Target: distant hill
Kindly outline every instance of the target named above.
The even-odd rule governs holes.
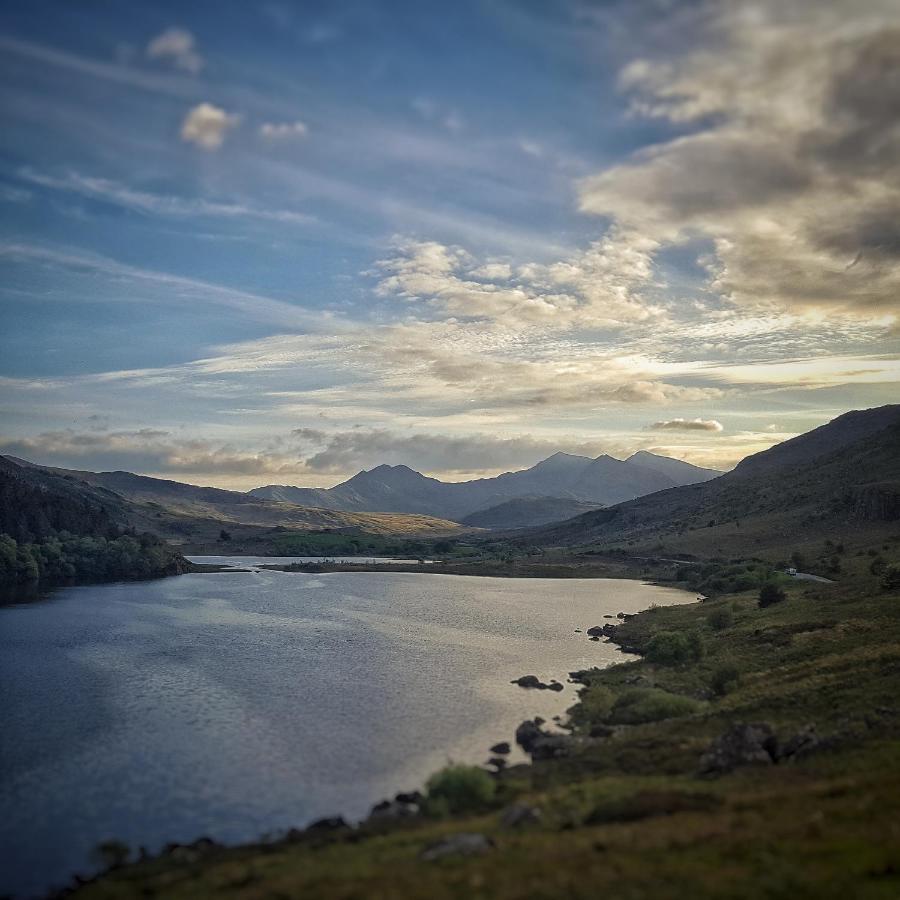
[[[628,547],[630,553],[685,554],[707,557],[764,552],[788,556],[796,547],[826,539],[838,541],[861,530],[889,532],[900,518],[900,404],[868,410],[850,412],[817,429],[744,460],[736,469],[712,481],[669,489],[522,534],[521,542],[549,547],[571,546]]]
[[[99,473],[38,466],[23,460],[6,458],[5,462],[32,473],[31,477],[82,486],[81,492],[95,495],[99,491],[114,499],[119,520],[133,526],[152,531],[174,540],[212,539],[222,528],[243,525],[261,527],[280,527],[298,530],[330,528],[338,530],[358,530],[373,534],[398,535],[445,535],[459,530],[458,524],[423,515],[347,512],[324,508],[310,508],[291,503],[263,499],[244,493],[143,476],[121,471]]]
[[[492,507],[471,514],[462,520],[462,524],[485,529],[503,529],[536,527],[553,522],[558,522],[597,508],[597,504],[573,499],[549,497],[524,497],[505,501]]]
[[[122,524],[126,517],[121,499],[113,494],[92,488],[80,480],[23,466],[10,459],[0,457],[0,533],[6,533],[15,540],[25,542],[42,539],[61,531],[87,536],[104,536],[117,525]]]
[[[139,578],[178,574],[190,570],[190,565],[179,552],[151,532],[138,533],[130,519],[129,503],[117,494],[69,475],[43,470],[0,456],[0,588],[68,581],[98,581]]]
[[[445,482],[425,476],[406,466],[381,465],[371,470],[363,471],[333,488],[301,488],[274,484],[249,491],[253,497],[347,511],[358,510],[425,514],[470,524],[472,515],[498,506],[514,499],[531,498],[551,498],[578,502],[592,506],[613,504],[652,492],[718,477],[722,473],[642,451],[624,461],[605,455],[594,458],[558,453],[525,470],[505,473],[495,477],[461,482]]]

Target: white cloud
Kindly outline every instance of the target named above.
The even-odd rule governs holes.
[[[303,138],[308,135],[308,126],[300,120],[292,122],[279,122],[277,123],[267,122],[261,125],[259,129],[260,136],[268,140],[281,140]]]
[[[658,421],[647,427],[653,430],[700,431],[717,433],[723,431],[723,425],[718,421],[713,419],[705,420],[698,418],[693,419],[675,418],[670,420]]]
[[[181,130],[181,137],[185,142],[192,143],[205,150],[212,151],[219,149],[223,143],[226,135],[229,130],[237,126],[240,120],[240,116],[228,112],[207,102],[203,102],[191,109],[184,119]]]
[[[176,67],[192,74],[198,73],[204,67],[204,60],[197,50],[194,35],[185,29],[177,27],[170,27],[154,38],[148,44],[146,50],[147,56],[151,59],[156,59],[170,62]]]

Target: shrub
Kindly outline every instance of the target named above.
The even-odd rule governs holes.
[[[646,648],[646,657],[651,662],[662,665],[678,665],[687,663],[701,658],[703,653],[702,641],[696,632],[683,633],[670,631],[660,631],[653,635]]]
[[[478,767],[459,764],[452,764],[429,777],[427,782],[425,808],[429,814],[438,816],[452,814],[478,812],[490,806],[496,789],[495,781],[486,771]]]
[[[727,662],[719,665],[713,670],[710,681],[710,687],[717,696],[723,696],[736,686],[740,679],[740,672],[736,665]]]
[[[717,631],[728,629],[733,625],[734,621],[733,612],[729,606],[721,606],[710,613],[707,617],[706,621],[710,628]]]
[[[609,719],[611,724],[643,724],[695,713],[701,707],[698,702],[688,697],[652,688],[639,688],[627,691],[618,697],[613,706]]]
[[[884,590],[895,590],[900,589],[900,565],[894,563],[886,567],[883,573],[881,581],[881,585]]]
[[[769,582],[764,585],[760,591],[757,605],[761,608],[765,608],[777,603],[784,601],[786,599],[786,595],[784,591],[780,586],[773,582]]]
[[[614,702],[614,696],[608,687],[601,685],[590,685],[580,693],[579,703],[569,711],[575,721],[581,724],[592,724],[605,721],[609,714]]]

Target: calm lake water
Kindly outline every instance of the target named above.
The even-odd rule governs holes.
[[[375,802],[402,789],[414,789],[448,760],[484,763],[491,743],[510,739],[523,718],[561,714],[575,699],[574,685],[559,693],[526,691],[508,682],[524,673],[565,681],[568,671],[621,659],[614,647],[573,632],[603,622],[603,614],[694,600],[693,594],[624,580],[507,579],[395,573],[298,574],[261,572],[188,575],[155,581],[66,588],[39,602],[0,608],[0,894],[32,895],[91,869],[90,850],[109,837],[155,850],[168,841],[187,841],[205,835],[228,842],[250,839],[332,814],[361,818]]]

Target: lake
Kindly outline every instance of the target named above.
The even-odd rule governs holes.
[[[110,837],[154,851],[167,841],[188,841],[204,835],[226,842],[243,841],[333,814],[362,818],[375,802],[400,790],[417,788],[448,760],[483,763],[492,743],[511,738],[522,719],[561,714],[576,699],[573,685],[561,693],[528,691],[508,682],[524,673],[565,681],[568,671],[622,659],[615,647],[574,632],[604,622],[603,615],[693,600],[694,594],[625,580],[483,578],[411,573],[337,573],[321,575],[261,571],[193,574],[154,581],[65,588],[38,602],[0,607],[0,893],[33,894],[91,870],[90,850]]]

